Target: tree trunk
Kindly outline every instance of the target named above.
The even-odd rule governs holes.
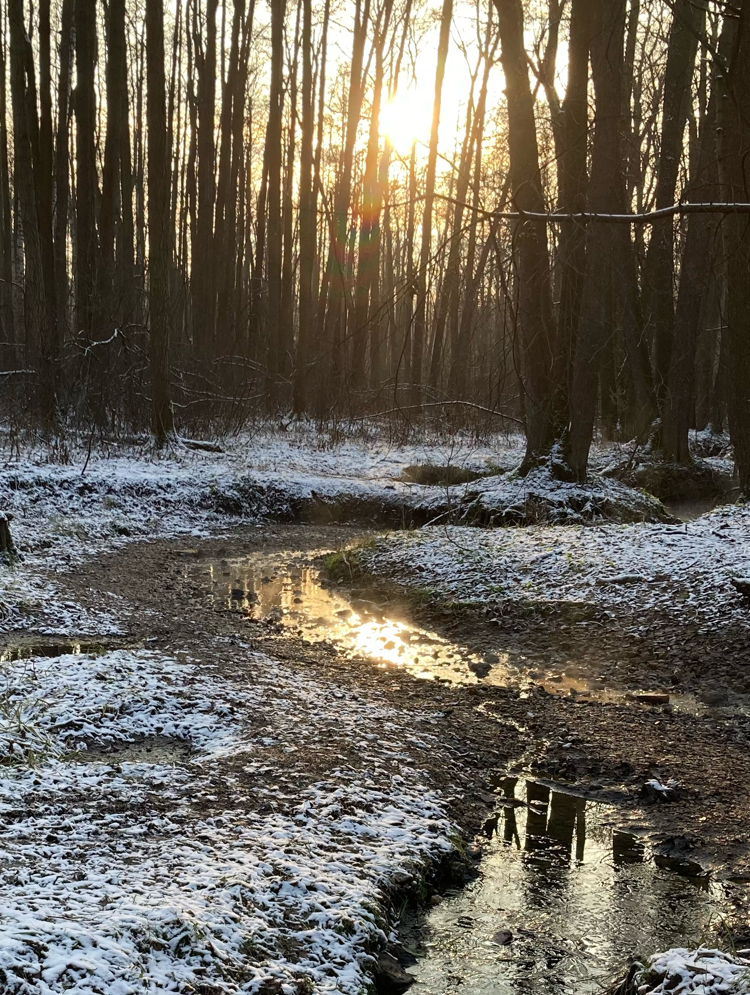
[[[314,277],[316,246],[316,219],[317,196],[314,184],[313,167],[314,97],[312,65],[312,0],[303,0],[302,59],[302,117],[300,159],[299,228],[299,324],[295,368],[293,406],[295,414],[300,415],[304,410],[307,394],[307,382],[310,330],[315,326],[315,304]]]
[[[434,195],[443,86],[453,12],[453,0],[443,0],[435,80],[433,109],[426,179],[425,184],[420,257],[416,288],[417,298],[413,325],[412,376],[414,400],[418,403],[421,397],[421,389],[426,332],[427,302],[432,236]]]
[[[552,358],[555,353],[555,335],[552,304],[552,294],[546,224],[539,221],[522,221],[517,224],[515,242],[518,265],[517,333],[519,337],[525,402],[527,447],[521,471],[526,471],[548,456],[555,441],[554,405],[555,385],[552,376]],[[520,0],[494,0],[498,12],[501,43],[501,58],[505,75],[508,110],[508,138],[513,206],[523,211],[543,212],[545,208],[540,169],[533,101],[529,80],[524,40],[523,8]]]
[[[96,204],[98,185],[96,162],[96,109],[95,86],[96,36],[96,0],[75,0],[76,90],[75,104],[76,124],[76,268],[76,332],[90,342],[94,336],[97,291],[98,247],[96,219]],[[95,404],[97,420],[104,418],[99,399]]]
[[[281,369],[283,348],[281,327],[283,236],[281,205],[283,67],[283,31],[287,0],[272,0],[271,46],[272,50],[270,103],[268,125],[266,135],[266,158],[268,174],[267,202],[268,206],[267,240],[268,302],[268,347],[271,397],[276,397],[277,379]]]
[[[729,401],[729,426],[742,495],[750,496],[750,342],[750,279],[750,227],[747,216],[729,215],[724,220],[727,257],[728,297]],[[728,74],[726,99],[720,100],[720,155],[726,179],[728,199],[739,201],[746,199],[750,181],[750,0],[740,0],[736,40]]]
[[[51,428],[55,421],[55,401],[49,354],[50,326],[45,289],[42,247],[37,209],[30,113],[34,114],[34,124],[38,130],[36,115],[36,93],[33,100],[29,99],[30,87],[28,77],[29,62],[32,57],[30,42],[25,30],[23,14],[23,0],[9,0],[8,9],[10,33],[10,76],[13,111],[14,155],[14,184],[23,224],[25,269],[24,276],[24,314],[28,360],[38,366],[40,384],[39,397],[41,419],[46,428]]]
[[[164,17],[163,0],[146,0],[147,71],[148,179],[149,245],[149,311],[151,386],[151,428],[158,445],[162,445],[174,429],[170,400],[169,367],[170,307],[169,302],[169,256],[170,238],[168,228],[169,214],[169,150],[167,146],[167,135],[163,21]]]
[[[661,137],[655,201],[656,210],[675,203],[678,173],[684,133],[691,102],[691,87],[699,34],[704,13],[693,0],[677,0],[670,32],[664,84]],[[674,219],[666,218],[657,221],[653,226],[645,263],[643,281],[644,314],[647,338],[654,341],[655,387],[659,401],[663,402],[666,391],[671,352],[674,320]]]
[[[210,362],[214,357],[215,313],[214,257],[215,158],[215,125],[216,55],[216,18],[219,0],[206,0],[205,47],[201,35],[194,31],[195,58],[198,75],[198,126],[197,147],[198,165],[197,226],[191,270],[193,336],[197,357],[204,362]]]
[[[611,242],[615,226],[591,222],[586,233],[586,263],[570,403],[570,426],[567,457],[575,477],[581,481],[585,479],[594,426],[600,365],[606,346],[606,340],[612,333],[607,304],[612,292]],[[625,188],[621,165],[620,123],[621,119],[621,78],[625,17],[625,0],[599,0],[591,46],[591,62],[596,104],[594,137],[588,203],[589,211],[603,213],[620,211],[624,208]]]

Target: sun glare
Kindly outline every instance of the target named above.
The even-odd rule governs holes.
[[[400,90],[393,99],[386,102],[381,110],[381,133],[388,138],[397,152],[402,156],[408,155],[414,142],[425,143],[429,141],[431,114],[431,106],[421,89],[412,87],[407,90]]]

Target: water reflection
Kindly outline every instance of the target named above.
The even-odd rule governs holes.
[[[251,559],[206,561],[184,569],[193,573],[197,570],[214,598],[241,612],[248,623],[270,620],[313,642],[332,642],[348,656],[369,658],[380,667],[398,667],[424,678],[442,677],[458,683],[475,683],[478,675],[487,675],[491,666],[482,654],[468,651],[433,632],[392,616],[390,605],[382,606],[371,592],[364,590],[344,590],[326,580],[318,569],[301,559],[287,556],[255,556]],[[507,659],[493,659],[493,676],[503,684],[508,680]]]
[[[443,995],[458,986],[470,995],[547,995],[551,992],[595,993],[633,957],[645,957],[659,949],[698,942],[727,906],[722,888],[703,880],[702,886],[656,865],[644,840],[615,824],[616,811],[543,783],[506,778],[500,786],[498,811],[484,825],[487,851],[479,880],[429,913],[426,934],[426,955],[414,970],[424,995]]]

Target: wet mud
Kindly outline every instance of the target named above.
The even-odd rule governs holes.
[[[695,699],[693,711],[660,694],[645,696],[610,679],[611,669],[592,667],[565,633],[547,627],[526,642],[463,620],[453,629],[379,589],[333,582],[323,570],[323,554],[367,537],[364,531],[336,527],[278,526],[239,530],[233,537],[194,543],[157,542],[127,548],[88,565],[67,579],[84,606],[110,590],[138,609],[121,621],[125,640],[205,659],[226,673],[252,665],[249,654],[261,652],[325,683],[330,689],[389,704],[415,732],[410,747],[462,833],[467,854],[480,855],[478,878],[464,890],[447,890],[429,914],[401,925],[420,957],[413,969],[425,994],[441,995],[461,984],[466,992],[589,992],[626,967],[628,958],[715,935],[721,923],[747,923],[750,898],[750,847],[743,829],[750,811],[750,728],[735,700],[715,707]],[[332,748],[296,753],[293,776],[302,787],[345,762],[357,769],[357,749],[338,740]],[[555,668],[553,652],[563,652],[578,668],[578,689],[565,685],[573,668]],[[648,781],[681,786],[673,795],[645,788]],[[421,745],[419,730],[427,728],[437,742],[427,750]],[[174,749],[176,744],[135,745],[132,750]],[[658,670],[648,691],[667,682]]]

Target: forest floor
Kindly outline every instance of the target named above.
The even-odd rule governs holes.
[[[77,454],[66,465],[27,455],[5,465],[0,507],[15,514],[12,528],[22,559],[0,573],[0,626],[6,632],[0,717],[0,907],[0,988],[11,993],[83,992],[124,995],[152,990],[361,993],[383,964],[378,955],[387,943],[396,955],[401,907],[458,881],[480,856],[475,835],[497,806],[497,790],[508,771],[566,782],[584,797],[616,804],[624,823],[641,828],[661,855],[724,882],[732,928],[747,926],[750,844],[744,830],[750,812],[750,678],[747,672],[750,610],[730,581],[746,574],[750,518],[743,508],[727,508],[680,526],[658,512],[641,524],[611,524],[609,482],[593,484],[589,508],[568,490],[564,508],[599,524],[493,530],[436,523],[416,532],[376,532],[397,514],[456,506],[453,487],[403,481],[407,466],[511,467],[519,458],[518,441],[403,447],[331,440],[325,449],[271,437],[223,454],[184,452],[149,459],[137,453]],[[310,594],[301,579],[326,551],[355,550],[330,562],[339,579],[320,581],[321,596],[376,601],[380,614],[426,627],[456,650],[445,673],[373,665],[372,655],[287,623],[283,610],[255,611],[281,557],[296,563],[287,615]],[[238,562],[259,562],[255,580],[236,591]],[[510,479],[501,506],[525,501],[523,483]],[[358,525],[330,524],[333,511]],[[652,507],[636,493],[630,508]]]

